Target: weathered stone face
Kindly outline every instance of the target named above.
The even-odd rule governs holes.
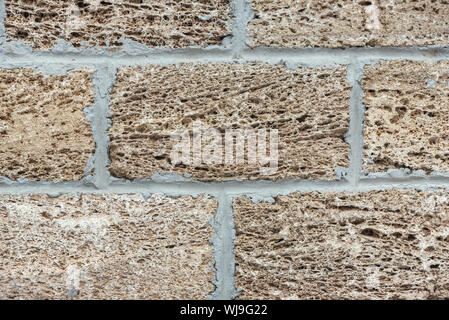
[[[445,60],[438,63],[426,62],[398,61],[384,62],[366,66],[361,85],[364,92],[364,103],[366,107],[364,130],[363,168],[371,172],[384,172],[390,169],[396,169],[407,168],[413,170],[422,170],[427,173],[437,171],[449,173],[449,138],[446,131],[449,121],[449,62]]]
[[[89,70],[79,70],[70,72],[66,75],[44,76],[30,69],[0,69],[0,176],[4,176],[12,180],[25,179],[36,181],[50,181],[55,182],[80,180],[83,176],[90,156],[93,156],[95,147],[91,127],[84,113],[84,109],[94,103],[94,95]]]
[[[140,195],[65,195],[54,199],[44,195],[0,196],[0,298],[19,299],[205,299],[214,292],[214,276],[212,243],[208,242],[212,235],[210,220],[216,214],[217,202],[209,196],[171,198],[160,195],[152,195],[147,201]]]
[[[121,39],[131,40],[152,47],[181,48],[191,46],[197,46],[220,45],[223,39],[231,34],[230,22],[231,17],[229,0],[209,1],[170,1],[166,0],[122,1],[103,1],[95,0],[73,1],[61,1],[57,0],[35,1],[5,0],[6,12],[5,27],[8,39],[23,41],[30,44],[37,49],[45,49],[53,47],[60,40],[64,40],[72,44],[76,47],[95,46],[103,47],[107,46],[118,47],[122,45]]]
[[[114,176],[127,179],[148,178],[159,172],[166,172],[190,175],[192,179],[207,181],[236,179],[282,179],[295,178],[336,180],[335,168],[349,166],[349,147],[344,138],[349,126],[349,111],[350,89],[344,67],[316,68],[301,68],[290,70],[283,66],[275,66],[264,64],[182,64],[178,66],[150,66],[143,68],[123,68],[118,71],[117,81],[111,95],[111,114],[112,126],[109,131],[111,164],[109,169]],[[279,141],[278,168],[274,174],[264,175],[260,173],[260,162],[252,166],[246,157],[243,164],[226,165],[224,152],[219,165],[203,163],[199,165],[174,164],[170,158],[174,144],[171,140],[171,135],[182,130],[188,130],[190,134],[197,124],[207,130],[216,129],[221,136],[224,150],[225,132],[230,129],[278,130]],[[267,150],[270,142],[267,136]]]
[[[430,0],[420,1],[403,0],[385,1],[363,1],[341,0],[333,1],[311,0],[290,0],[280,1],[250,0],[255,16],[248,24],[248,33],[252,39],[250,46],[264,46],[289,48],[298,47],[329,47],[374,46],[428,46],[432,45],[447,46],[449,42],[449,7],[446,1],[434,1]]]
[[[445,190],[430,192],[396,190],[362,193],[299,193],[277,197],[274,203],[264,202],[254,203],[246,198],[239,198],[234,201],[233,206],[236,229],[235,253],[236,257],[236,288],[242,289],[239,298],[244,299],[412,299],[445,298],[449,297],[449,262],[447,229],[449,224],[449,197]]]

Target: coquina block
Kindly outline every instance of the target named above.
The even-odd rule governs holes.
[[[387,61],[365,66],[363,78],[361,84],[364,96],[363,102],[366,108],[363,135],[364,142],[363,157],[363,169],[369,172],[384,172],[390,169],[408,169],[412,171],[422,170],[427,174],[437,171],[444,173],[449,173],[449,136],[446,130],[449,122],[449,61],[445,60],[437,63],[429,62],[395,61]]]
[[[188,196],[173,198],[155,194],[146,200],[140,194],[130,195],[105,194],[101,195],[84,194],[80,195],[63,195],[55,199],[44,195],[0,196],[0,298],[9,299],[207,299],[215,289],[213,282],[215,275],[212,245],[210,241],[213,232],[210,223],[217,210],[217,201],[210,197],[202,195],[195,198]]]
[[[157,173],[171,173],[188,176],[196,180],[205,181],[271,179],[271,180],[292,178],[336,180],[336,168],[349,166],[349,146],[345,139],[349,126],[350,87],[344,67],[300,68],[292,70],[280,65],[256,64],[191,64],[138,67],[127,67],[119,69],[116,83],[111,94],[111,116],[112,126],[108,132],[110,139],[110,173],[116,177],[130,179],[150,178]],[[244,163],[226,164],[225,132],[232,129],[267,129],[267,155],[270,142],[268,130],[278,130],[278,155],[276,172],[260,173],[260,163],[251,164],[246,157]],[[193,131],[197,125],[208,132],[212,129],[218,130],[222,139],[220,145],[224,150],[215,164],[204,161],[198,164],[193,163]],[[172,140],[172,135],[180,131],[187,131],[192,140],[190,162],[174,162],[170,155],[177,140]]]
[[[262,46],[292,48],[297,47],[325,47],[329,48],[361,46],[427,46],[434,45],[445,46],[449,45],[449,7],[445,0],[426,0],[422,1],[402,0],[384,1],[380,0],[364,1],[342,0],[329,1],[315,0],[284,0],[280,1],[260,0],[250,0],[251,5],[254,12],[254,18],[248,23],[248,33],[251,38],[249,44],[254,47]]]
[[[88,69],[72,71],[65,75],[51,75],[45,76],[31,69],[0,69],[0,175],[12,180],[25,179],[33,181],[48,181],[55,182],[79,180],[84,177],[89,158],[94,155],[95,146],[91,126],[83,110],[94,103],[94,95],[93,88],[90,78],[92,72]]]
[[[8,40],[19,40],[27,43],[38,49],[47,49],[53,47],[60,40],[64,40],[76,47],[120,47],[123,39],[134,41],[149,47],[182,48],[192,46],[204,47],[210,45],[221,45],[222,41],[231,34],[231,19],[230,0],[207,1],[201,0],[172,1],[166,0],[153,0],[135,1],[125,0],[101,1],[97,0],[69,1],[50,0],[40,1],[5,0],[6,12],[6,18],[4,22]]]
[[[389,190],[363,193],[323,193],[315,192],[294,194],[276,197],[274,202],[253,202],[246,198],[236,198],[233,203],[236,232],[235,252],[236,260],[236,287],[240,292],[238,298],[243,299],[432,299],[449,297],[449,250],[448,223],[449,199],[446,189],[426,192],[412,190]]]

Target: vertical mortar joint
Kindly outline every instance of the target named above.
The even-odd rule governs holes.
[[[234,57],[238,58],[247,47],[248,40],[247,31],[247,27],[248,23],[253,17],[253,13],[250,2],[246,0],[233,0],[232,7],[235,18],[234,20],[233,27],[232,50]]]
[[[5,2],[4,0],[0,0],[0,46],[6,43],[6,31],[4,25],[4,21],[6,18],[6,11]]]
[[[216,274],[216,291],[212,294],[211,299],[216,300],[229,300],[234,298],[234,249],[233,247],[235,234],[231,200],[226,193],[222,190],[217,197],[218,204],[218,208],[216,216],[213,222],[213,226],[215,233],[213,239]]]
[[[96,147],[94,164],[95,170],[95,177],[94,181],[95,185],[98,189],[105,189],[109,184],[110,174],[107,168],[110,162],[109,155],[109,138],[106,131],[110,128],[109,114],[110,92],[115,82],[116,76],[116,68],[109,65],[98,65],[95,74],[93,77],[93,83],[95,90],[95,97],[94,110],[95,118],[92,124],[92,128]]]
[[[350,169],[349,180],[352,185],[358,185],[362,170],[363,140],[363,131],[364,111],[365,109],[363,103],[363,91],[360,86],[360,81],[362,77],[364,64],[355,59],[347,68],[347,78],[352,87],[350,99],[350,126],[348,138],[347,140],[351,147],[350,154]]]

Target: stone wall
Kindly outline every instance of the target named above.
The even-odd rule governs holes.
[[[449,4],[446,0],[336,1],[271,0],[113,1],[0,0],[0,299],[421,299],[448,298],[449,238],[449,136]],[[261,145],[260,132],[276,133],[276,168],[268,172],[259,170],[273,161],[259,155],[273,144]],[[179,141],[172,139],[175,133],[189,142],[186,156],[179,161],[172,158]],[[247,138],[240,157],[232,135],[230,155],[226,146],[229,131]],[[210,150],[212,140],[224,149]]]

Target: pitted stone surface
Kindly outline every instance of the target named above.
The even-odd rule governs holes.
[[[65,75],[58,75],[44,76],[31,69],[0,69],[0,176],[4,176],[12,180],[25,179],[36,181],[50,181],[55,182],[80,180],[83,176],[90,156],[93,156],[95,146],[91,126],[84,113],[84,109],[94,103],[93,87],[90,78],[91,70],[81,70],[73,71]]]
[[[289,48],[298,47],[332,47],[369,46],[449,46],[449,6],[446,0],[426,0],[422,1],[406,0],[381,1],[377,0],[369,1],[337,0],[330,1],[314,0],[285,0],[281,1],[263,0],[250,0],[254,13],[254,19],[248,23],[248,33],[251,38],[250,45],[255,46],[285,47]]]
[[[236,259],[236,288],[241,288],[240,299],[438,299],[449,298],[449,246],[448,227],[449,195],[443,190],[426,192],[402,190],[389,190],[364,193],[296,193],[275,198],[275,203],[264,202],[254,203],[245,197],[234,200],[233,206],[236,229],[235,251]]]
[[[188,174],[192,179],[206,181],[220,180],[275,179],[297,178],[335,180],[336,176],[334,170],[338,167],[349,167],[349,145],[344,141],[349,125],[349,109],[350,87],[347,80],[345,68],[340,66],[325,68],[299,68],[291,71],[285,67],[265,64],[182,64],[165,66],[127,67],[119,69],[115,86],[111,94],[111,114],[112,126],[109,131],[111,164],[109,169],[113,176],[129,179],[150,178],[156,173],[167,172],[182,175]],[[278,130],[279,142],[277,171],[267,174],[259,169],[268,165],[251,164],[246,157],[243,164],[226,164],[225,138],[227,129],[267,129],[267,155],[271,154],[268,148],[272,140],[268,137],[272,130]],[[194,164],[192,129],[196,126],[203,128],[209,133],[213,129],[218,130],[222,140],[221,164],[209,164],[205,161],[198,165]],[[187,130],[191,141],[189,158],[192,162],[172,162],[171,152],[178,141],[171,139],[171,135],[182,130]]]
[[[220,45],[223,39],[231,34],[229,22],[232,19],[229,0],[220,0],[216,1],[200,0],[175,1],[171,0],[145,0],[141,1],[121,0],[104,1],[94,0],[73,1],[47,0],[35,0],[31,1],[15,0],[5,0],[7,18],[4,22],[8,39],[23,41],[38,49],[47,49],[53,47],[58,39],[64,40],[72,44],[76,47],[90,47],[94,46],[107,47],[118,47],[122,45],[121,39],[132,40],[150,47],[157,47],[180,48],[191,46],[197,46]]]
[[[449,135],[447,129],[449,121],[449,61],[445,60],[437,63],[427,62],[397,61],[383,62],[365,67],[361,86],[364,91],[364,103],[366,108],[364,132],[363,168],[370,172],[384,172],[390,169],[399,169],[422,170],[428,174],[434,171],[449,173]]]
[[[64,195],[57,198],[51,198],[45,195],[0,196],[0,298],[11,299],[206,299],[214,290],[213,250],[209,239],[213,236],[210,221],[217,209],[217,201],[208,196],[171,198],[160,195],[152,195],[147,201],[140,195]]]

